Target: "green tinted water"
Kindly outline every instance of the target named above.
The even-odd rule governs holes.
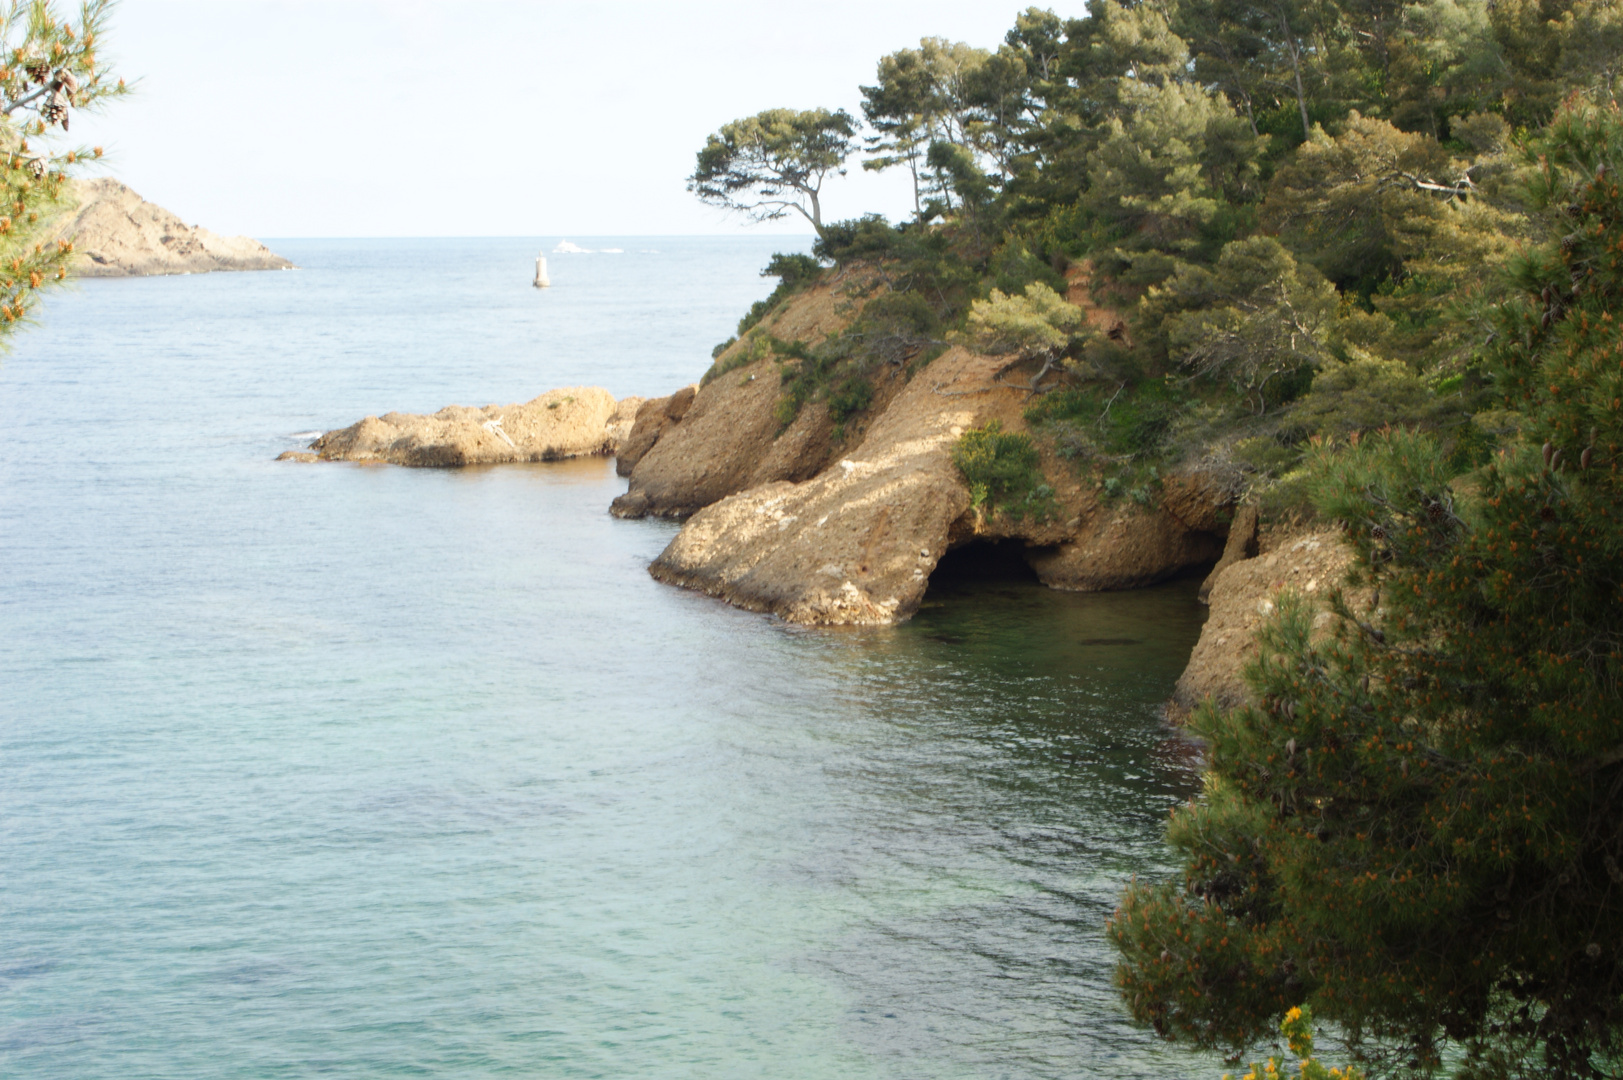
[[[1129,1025],[1112,995],[1102,925],[1127,877],[1159,867],[1165,810],[1194,790],[1189,749],[1157,714],[1203,618],[1189,583],[1129,594],[1068,596],[1012,579],[942,581],[914,622],[889,631],[805,632],[652,582],[644,568],[675,531],[668,523],[614,521],[603,511],[623,486],[606,461],[444,472],[273,463],[294,433],[393,405],[435,365],[410,349],[408,298],[369,288],[401,255],[340,249],[359,271],[296,274],[90,285],[0,371],[0,675],[0,1075],[23,1077],[533,1076],[538,1077],[1215,1077],[1218,1063],[1173,1052]],[[506,267],[469,242],[465,305],[483,328],[508,324],[477,306]],[[542,358],[533,387],[591,381],[565,358]],[[444,291],[445,249],[420,251],[422,289]],[[512,396],[436,389],[432,402]]]

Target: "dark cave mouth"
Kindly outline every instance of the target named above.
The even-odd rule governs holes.
[[[929,590],[963,588],[983,584],[1024,585],[1041,585],[1038,576],[1026,560],[1027,545],[1017,540],[974,540],[948,551],[942,556],[929,579]]]

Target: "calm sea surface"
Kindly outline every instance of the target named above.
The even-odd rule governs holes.
[[[942,582],[913,623],[887,631],[805,632],[652,582],[643,569],[675,532],[670,523],[613,521],[604,511],[623,486],[607,461],[440,471],[273,462],[312,433],[382,411],[523,400],[558,384],[660,394],[696,378],[744,308],[771,286],[755,274],[782,239],[573,239],[621,254],[551,255],[553,290],[528,287],[540,241],[281,241],[301,271],[91,282],[59,298],[0,368],[0,1076],[70,1078],[376,1076],[899,1078],[1217,1077],[1221,1063],[1168,1049],[1129,1025],[1111,993],[1103,922],[1130,874],[1163,870],[1159,823],[1195,786],[1189,749],[1156,717],[1203,618],[1189,585],[1098,597],[1057,594],[1016,579]]]

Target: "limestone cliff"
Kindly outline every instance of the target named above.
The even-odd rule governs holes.
[[[113,277],[199,273],[227,270],[292,269],[293,264],[248,237],[222,237],[206,229],[187,225],[172,212],[145,201],[129,188],[110,177],[75,183],[80,208],[64,221],[58,235],[74,242],[77,255],[73,272],[84,277]]]

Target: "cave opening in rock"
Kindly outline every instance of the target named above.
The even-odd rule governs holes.
[[[1005,540],[1001,541],[975,540],[949,551],[940,559],[928,582],[930,590],[959,588],[984,583],[1013,584],[1039,584],[1039,579],[1025,559],[1026,545],[1020,541]]]

